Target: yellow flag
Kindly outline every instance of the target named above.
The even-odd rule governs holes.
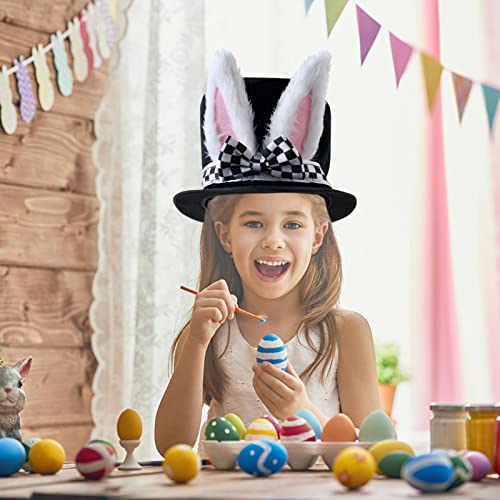
[[[439,87],[441,75],[443,70],[443,67],[438,60],[422,52],[421,55],[421,59],[426,90],[429,111],[432,111],[436,95]]]
[[[342,12],[348,0],[325,0],[325,6],[327,26],[327,32],[329,36]]]

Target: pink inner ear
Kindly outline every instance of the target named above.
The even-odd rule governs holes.
[[[218,139],[221,146],[227,138],[229,136],[237,139],[233,129],[232,123],[225,104],[221,94],[217,87],[215,92],[214,107],[214,112],[215,126]]]
[[[302,154],[309,130],[309,126],[312,109],[312,91],[311,91],[303,97],[297,110],[291,132],[288,138],[299,152],[299,154]]]
[[[20,374],[22,379],[25,379],[28,375],[30,371],[32,360],[32,358],[29,358],[28,360],[21,368]]]

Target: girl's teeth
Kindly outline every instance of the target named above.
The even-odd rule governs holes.
[[[285,262],[269,262],[265,261],[257,260],[258,263],[270,266],[275,266],[288,264]]]

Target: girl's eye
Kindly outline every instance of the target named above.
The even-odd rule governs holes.
[[[302,227],[299,223],[295,222],[289,222],[285,224],[285,227],[289,229],[298,229]]]
[[[245,223],[245,226],[252,228],[255,228],[262,227],[262,224],[260,222],[256,221],[249,221]]]
[[[21,388],[23,384],[21,380],[19,380],[18,384],[18,388]]]

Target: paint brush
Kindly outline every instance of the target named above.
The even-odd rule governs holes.
[[[236,312],[247,316],[251,318],[255,319],[261,323],[265,323],[267,319],[265,316],[260,315],[256,315],[249,312],[236,306],[235,310]],[[189,288],[181,285],[180,288],[185,291],[195,295],[199,294],[198,293],[198,291]]]

